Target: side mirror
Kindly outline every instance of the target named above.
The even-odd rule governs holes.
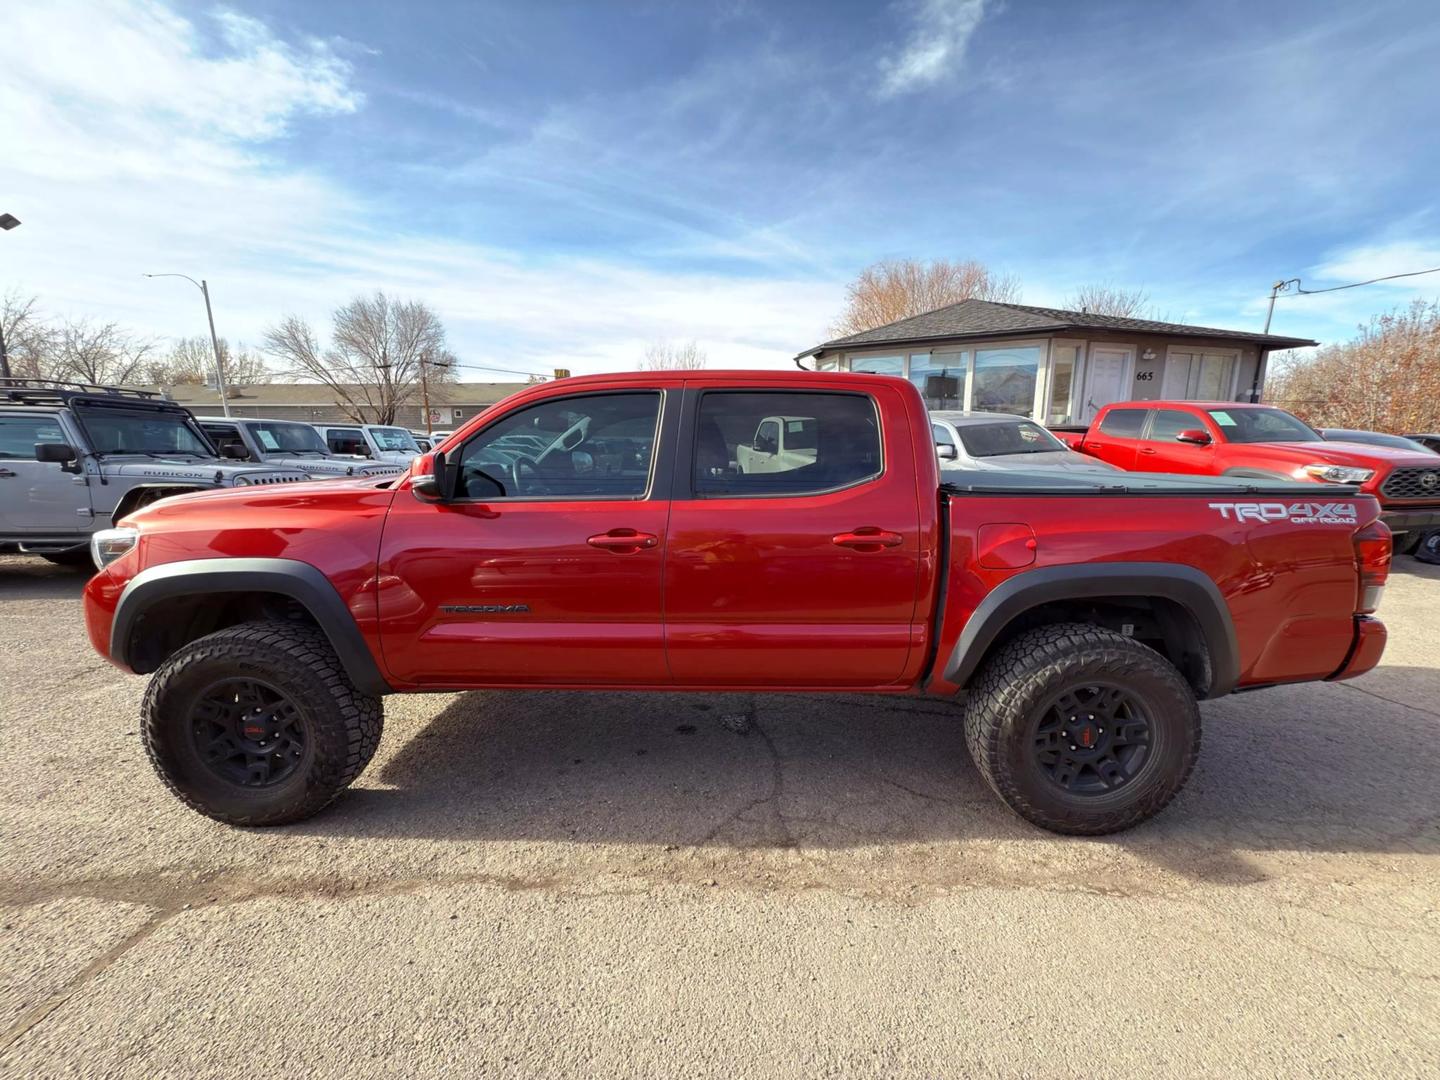
[[[445,464],[444,455],[435,453],[426,453],[412,460],[409,470],[410,489],[417,499],[428,502],[444,502],[444,490]]]
[[[76,461],[77,453],[73,447],[64,443],[37,443],[34,448],[35,459],[40,462],[55,463],[64,465]]]
[[[958,460],[958,450],[954,445],[948,444],[936,444],[936,450],[938,458],[942,460]]]
[[[1197,429],[1183,430],[1175,437],[1175,441],[1202,446],[1209,445],[1212,441],[1211,437],[1207,432]]]
[[[250,456],[249,452],[243,445],[236,443],[230,443],[221,447],[221,456],[227,459],[238,460],[248,460]]]

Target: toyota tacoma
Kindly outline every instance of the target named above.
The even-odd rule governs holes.
[[[94,541],[104,567],[85,588],[85,618],[94,647],[127,672],[153,673],[143,701],[142,740],[162,780],[191,808],[237,826],[289,823],[317,812],[361,774],[380,740],[385,694],[509,688],[832,692],[927,696],[955,702],[967,745],[983,780],[1019,815],[1046,829],[1088,835],[1125,829],[1155,814],[1180,792],[1200,750],[1200,701],[1286,683],[1354,678],[1378,663],[1386,631],[1373,615],[1389,570],[1390,538],[1372,494],[1287,481],[1009,472],[950,473],[942,485],[922,395],[903,379],[857,373],[745,372],[607,374],[536,385],[492,406],[397,478],[182,496],[149,506]],[[812,449],[761,471],[741,470],[769,418],[805,418]]]

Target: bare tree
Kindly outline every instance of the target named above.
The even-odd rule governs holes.
[[[1150,297],[1143,289],[1128,289],[1108,284],[1092,284],[1079,287],[1067,300],[1068,309],[1085,313],[1130,318],[1142,318]]]
[[[699,347],[695,340],[681,343],[673,343],[665,341],[657,341],[647,347],[643,363],[643,369],[652,371],[667,370],[700,370],[707,366],[708,358],[704,350]]]
[[[133,381],[142,374],[142,365],[155,348],[155,340],[137,336],[121,328],[114,322],[95,322],[86,318],[65,320],[54,328],[47,355],[39,366],[50,377],[104,385],[119,385]]]
[[[968,299],[1017,302],[1021,295],[1020,281],[1015,276],[997,273],[975,260],[956,261],[939,259],[927,262],[906,259],[883,261],[869,266],[848,286],[845,309],[832,328],[834,336],[854,334]]]
[[[1395,432],[1440,430],[1440,302],[1416,301],[1406,308],[1373,317],[1353,341],[1326,346],[1308,355],[1293,350],[1271,356],[1266,400],[1295,413],[1314,425]]]
[[[211,339],[204,336],[177,339],[167,354],[149,360],[144,367],[146,382],[159,385],[199,385],[213,382],[215,378],[215,359]],[[273,375],[260,354],[243,346],[232,349],[227,339],[220,339],[219,346],[227,387],[231,389],[270,382]]]
[[[8,292],[0,300],[0,334],[3,338],[12,377],[37,378],[47,377],[47,359],[53,351],[55,331],[44,319],[38,309],[38,297],[24,296],[16,292]]]
[[[400,408],[411,403],[420,392],[422,370],[432,385],[452,380],[455,360],[447,348],[445,330],[438,316],[421,301],[394,301],[379,290],[371,296],[358,296],[334,312],[329,348],[322,348],[314,331],[300,316],[287,316],[266,332],[264,349],[296,375],[315,379],[334,391],[336,405],[357,422],[393,424]]]

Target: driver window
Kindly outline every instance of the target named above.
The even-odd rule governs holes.
[[[568,397],[546,401],[509,415],[470,439],[461,450],[456,497],[464,499],[553,498],[642,499],[648,489],[661,401],[660,393],[648,391]]]

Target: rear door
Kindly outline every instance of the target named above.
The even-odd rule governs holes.
[[[47,535],[81,533],[89,526],[91,505],[89,490],[84,475],[62,471],[60,464],[35,460],[35,444],[40,443],[67,443],[78,447],[78,440],[67,435],[57,415],[0,411],[0,530],[18,534],[30,533]]]
[[[660,684],[669,682],[661,623],[661,588],[669,503],[669,474],[657,449],[661,419],[678,405],[678,394],[646,389],[563,395],[517,406],[449,452],[459,456],[454,499],[436,504],[401,490],[392,504],[382,538],[378,579],[378,610],[385,665],[396,679],[430,686]]]
[[[739,386],[689,390],[677,464],[665,573],[666,644],[671,671],[678,684],[725,686],[881,686],[901,679],[913,641],[922,641],[924,613],[916,613],[921,554],[913,443],[899,391],[883,385],[870,392],[799,389],[771,390]],[[737,467],[764,420],[778,416],[811,446],[787,468],[755,475]],[[928,430],[915,434],[930,454]]]
[[[1108,409],[1101,418],[1099,426],[1088,433],[1083,442],[1084,451],[1122,469],[1129,470],[1149,468],[1148,464],[1137,465],[1137,455],[1148,411],[1146,407],[1120,407]]]
[[[1203,445],[1179,441],[1178,436],[1184,431],[1208,431],[1205,421],[1187,411],[1160,408],[1153,411],[1144,438],[1139,445],[1136,468],[1141,471],[1155,471],[1208,476],[1216,471],[1214,443]]]

